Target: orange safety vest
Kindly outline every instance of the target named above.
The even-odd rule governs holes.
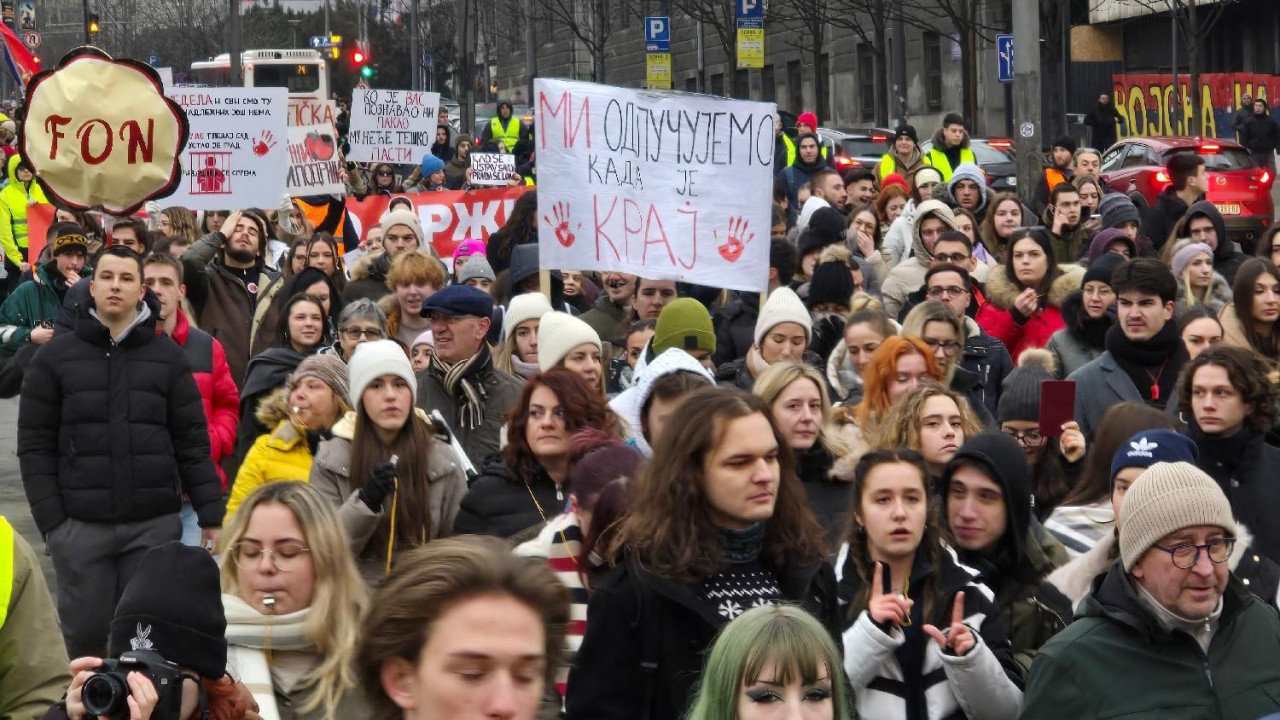
[[[1054,167],[1048,167],[1044,170],[1048,188],[1051,190],[1059,184],[1069,181],[1062,171]]]

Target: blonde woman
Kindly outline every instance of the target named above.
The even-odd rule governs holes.
[[[220,579],[226,616],[229,666],[253,694],[261,717],[285,720],[335,720],[369,716],[353,665],[367,594],[334,509],[313,487],[298,481],[266,484],[250,495],[224,529]]]
[[[769,366],[756,381],[752,392],[768,405],[774,421],[795,456],[797,473],[803,484],[810,507],[826,532],[831,548],[837,544],[849,508],[851,484],[832,478],[830,472],[835,462],[849,452],[849,448],[834,432],[831,425],[831,406],[824,381],[818,370],[808,365],[792,361],[784,361]]]
[[[1223,276],[1214,270],[1214,251],[1209,245],[1197,242],[1185,244],[1174,253],[1170,265],[1179,285],[1175,299],[1175,316],[1179,317],[1187,311],[1202,305],[1215,315],[1233,300],[1232,288]]]
[[[908,448],[922,455],[932,479],[940,478],[944,468],[967,438],[977,434],[981,429],[964,397],[938,383],[926,382],[910,391],[892,406],[879,425],[873,439],[873,446],[879,449]]]

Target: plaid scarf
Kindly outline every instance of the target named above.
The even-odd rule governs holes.
[[[427,371],[444,387],[447,394],[457,402],[458,410],[456,421],[460,427],[472,430],[484,423],[484,401],[487,397],[487,392],[478,377],[492,367],[492,358],[487,344],[483,344],[475,355],[451,365],[436,355]]]

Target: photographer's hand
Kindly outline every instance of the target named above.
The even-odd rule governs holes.
[[[66,695],[66,708],[68,717],[72,720],[83,720],[87,715],[81,697],[83,685],[93,675],[95,670],[102,664],[102,659],[94,657],[82,657],[70,661],[70,669],[73,679]]]
[[[144,674],[140,672],[130,672],[127,677],[130,690],[130,695],[127,700],[130,711],[130,720],[149,720],[158,702],[158,694],[151,680]]]

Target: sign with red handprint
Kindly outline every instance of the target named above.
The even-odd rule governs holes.
[[[190,137],[183,158],[183,181],[169,203],[204,210],[273,205],[286,194],[288,176],[292,168],[294,145],[290,140],[288,96],[286,88],[196,88],[172,87],[168,95],[185,110],[190,126]]]
[[[549,269],[619,271],[650,278],[671,279],[708,286],[754,291],[766,290],[768,279],[768,229],[771,217],[775,105],[689,94],[638,90],[564,80],[536,79],[534,91],[534,116],[541,267]]]

